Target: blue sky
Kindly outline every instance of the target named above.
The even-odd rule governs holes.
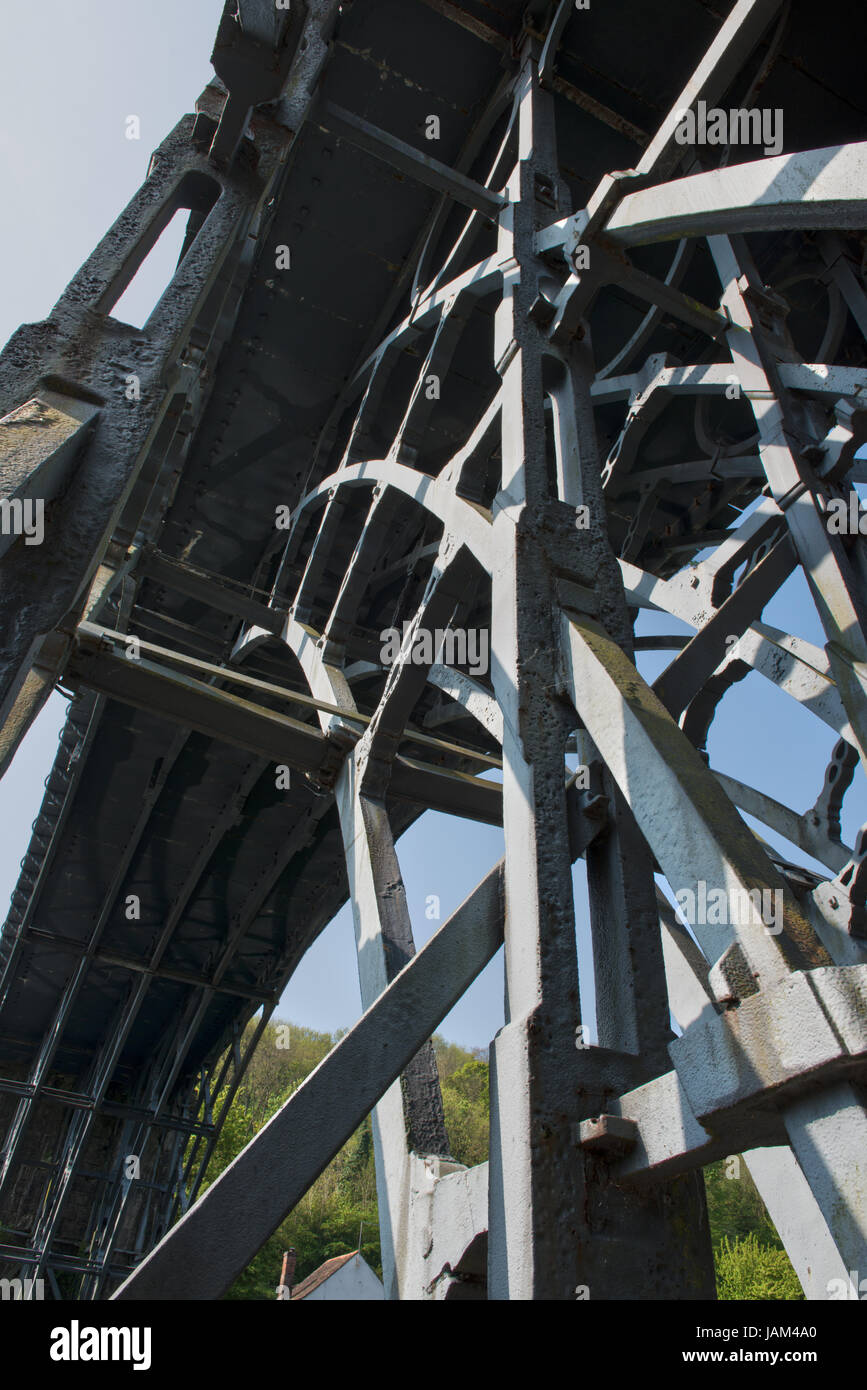
[[[0,186],[4,191],[0,228],[0,344],[21,324],[45,318],[70,278],[144,179],[151,151],[192,104],[211,76],[209,60],[222,0],[154,0],[133,7],[113,0],[43,0],[37,5],[6,5],[0,60]],[[754,674],[728,692],[711,730],[711,764],[803,811],[813,804],[836,736],[763,678]],[[502,833],[429,812],[400,840],[399,853],[418,945],[440,925],[425,915],[427,898],[438,896],[443,921],[502,854]],[[279,1014],[298,1023],[329,1031],[349,1026],[360,1013],[351,916],[345,907],[306,957],[284,995]],[[54,695],[0,785],[0,915],[13,888],[53,757],[67,702]],[[467,1046],[486,1046],[503,1020],[502,963],[498,956],[441,1027],[442,1034]],[[824,638],[802,576],[796,573],[765,611],[764,620],[822,646]],[[157,287],[166,284],[180,243],[169,234],[147,263],[145,283],[136,283],[114,311],[118,317],[141,323]],[[843,809],[844,838],[850,845],[867,812],[863,773],[859,770]],[[639,632],[687,631],[674,620],[661,615],[641,615]],[[638,662],[645,677],[652,680],[667,660],[663,653],[646,653]],[[127,116],[140,117],[141,140],[125,138]],[[761,832],[799,862],[809,862],[768,831]],[[579,865],[574,878],[580,915],[583,875]]]

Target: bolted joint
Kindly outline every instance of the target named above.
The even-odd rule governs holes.
[[[329,795],[333,793],[336,780],[342,768],[348,751],[350,731],[343,726],[331,727],[326,735],[324,756],[320,765],[316,770],[304,773],[304,779],[317,795]]]
[[[581,294],[576,290],[559,299],[555,313],[551,318],[548,334],[550,340],[555,346],[566,347],[571,343],[583,340],[586,334],[586,324],[583,314],[583,299]]]
[[[56,675],[62,671],[72,646],[72,640],[71,636],[61,631],[56,631],[46,635],[41,641],[37,652],[33,659],[33,666],[39,670]]]
[[[536,201],[556,211],[557,205],[556,189],[553,180],[546,175],[537,172],[534,177],[534,193]]]
[[[718,1003],[728,1006],[736,1005],[742,999],[755,995],[758,991],[758,985],[740,945],[734,941],[710,969],[708,976],[708,985]]]
[[[552,322],[556,312],[556,306],[541,293],[535,299],[527,312],[528,318],[541,328],[546,328]]]
[[[583,792],[580,809],[582,814],[592,821],[604,822],[611,816],[611,804],[607,795],[600,793],[596,794],[588,790]]]
[[[634,1121],[617,1115],[603,1114],[582,1121],[578,1127],[578,1145],[583,1151],[596,1155],[619,1157],[629,1153],[636,1145],[638,1138],[638,1128]]]
[[[201,153],[206,154],[210,148],[218,127],[218,122],[204,112],[197,112],[191,134],[191,143]]]

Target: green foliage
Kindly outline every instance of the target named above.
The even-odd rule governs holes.
[[[732,1239],[724,1235],[716,1254],[717,1291],[720,1300],[734,1300],[797,1301],[805,1298],[794,1270],[784,1250],[771,1248],[761,1243],[754,1231],[744,1237]]]
[[[334,1041],[330,1035],[290,1024],[268,1024],[228,1113],[210,1164],[203,1190],[215,1179],[329,1052]]]
[[[733,1156],[708,1166],[704,1174],[719,1299],[795,1300],[804,1298],[800,1284],[760,1195],[741,1157]]]
[[[470,1167],[487,1161],[489,1145],[489,1068],[486,1062],[474,1059],[455,1070],[442,1084],[443,1108],[451,1155],[460,1162]]]
[[[457,1071],[470,1061],[481,1061],[487,1064],[487,1054],[486,1049],[473,1049],[469,1051],[457,1044],[448,1042],[436,1033],[432,1039],[434,1047],[440,1082],[445,1082]]]
[[[733,1239],[754,1233],[762,1245],[777,1249],[783,1248],[769,1215],[742,1158],[734,1156],[709,1165],[704,1172],[712,1241],[716,1249],[725,1237]],[[727,1177],[726,1172],[734,1175]]]

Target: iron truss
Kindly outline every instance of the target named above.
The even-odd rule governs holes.
[[[648,11],[624,1],[616,41],[599,6],[307,1],[284,14],[262,0],[229,0],[213,53],[218,79],[155,154],[147,181],[43,324],[24,326],[0,356],[4,495],[50,502],[39,565],[21,542],[2,553],[2,766],[58,681],[76,694],[0,945],[3,1268],[49,1279],[56,1297],[219,1298],[372,1109],[385,1280],[391,1298],[713,1298],[714,1278],[700,1167],[742,1151],[810,1299],[867,1264],[865,842],[842,843],[841,802],[867,746],[864,542],[828,527],[829,507],[865,481],[867,151],[856,105],[860,74],[836,51],[825,83],[819,37],[835,16],[777,0],[738,0],[723,19],[690,0]],[[287,978],[348,893],[354,915],[364,1016],[235,1163],[196,1200],[224,1115]],[[709,765],[707,735],[727,691],[756,671],[834,732],[833,752],[814,806],[803,813]],[[450,1159],[430,1035],[504,942],[507,1021],[491,1045],[491,1163],[467,1170]],[[394,840],[426,807],[504,827],[505,857],[417,954]],[[789,154],[679,143],[683,113],[701,106],[784,111]],[[172,282],[141,332],[110,317],[125,286],[177,208],[191,210],[185,248]],[[765,605],[800,566],[827,639],[821,648],[761,621]],[[683,928],[653,876],[752,907]],[[490,672],[425,651],[424,634],[450,629],[490,633]],[[783,859],[746,825],[744,811],[827,868],[826,877]],[[593,962],[579,981],[571,865],[585,858],[589,899],[576,924]],[[671,615],[690,636],[634,637],[640,610]],[[637,671],[636,652],[651,645],[672,655],[652,686]],[[778,931],[753,906],[764,892],[783,904]],[[397,659],[383,660],[381,632],[400,629]],[[591,999],[599,1036],[591,1046],[580,1021]],[[431,111],[447,133],[436,147],[424,138]],[[274,765],[292,770],[289,791],[274,791]]]

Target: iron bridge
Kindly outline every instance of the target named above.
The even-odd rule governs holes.
[[[0,472],[5,520],[43,505],[46,536],[37,551],[5,526],[0,553],[0,771],[55,687],[70,695],[68,717],[0,940],[0,1274],[45,1281],[55,1298],[218,1299],[372,1109],[386,1294],[399,1299],[714,1298],[702,1165],[742,1151],[810,1299],[866,1264],[867,839],[843,843],[840,808],[867,750],[867,560],[854,485],[865,482],[867,171],[863,87],[867,11],[844,0],[591,0],[292,0],[228,0],[216,39],[213,81],[155,153],[145,182],[42,323],[23,325],[0,355]],[[347,897],[354,915],[364,1016],[235,1163],[199,1195],[226,1112],[292,971]],[[828,748],[827,774],[806,812],[711,765],[707,737],[730,689],[754,672],[811,715]],[[430,1035],[504,942],[505,1025],[491,1044],[491,1162],[468,1170],[450,1159]],[[417,953],[394,840],[428,808],[504,828],[505,858]],[[111,314],[124,290],[177,210],[189,210],[184,250],[170,283],[141,330]],[[820,646],[762,621],[766,604],[801,570],[826,638]],[[436,629],[487,634],[489,669],[437,652],[415,660]],[[742,906],[682,926],[660,884]],[[589,891],[575,911],[571,865],[584,857]],[[792,847],[786,857],[748,826],[746,814]],[[666,658],[652,684],[638,670],[647,649]],[[403,634],[394,662],[382,659],[382,632]],[[663,615],[654,636],[634,630],[644,613]],[[576,931],[593,966],[578,972]],[[782,903],[772,931],[760,907]]]

